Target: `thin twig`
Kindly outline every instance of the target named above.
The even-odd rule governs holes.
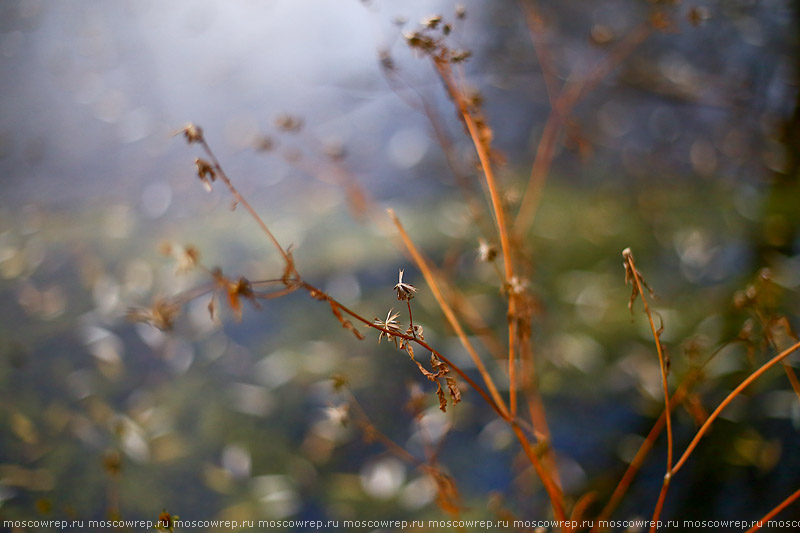
[[[759,520],[754,526],[749,529],[746,533],[753,533],[762,527],[764,523],[768,522],[775,516],[799,498],[800,498],[800,489],[788,496],[788,497]]]
[[[504,411],[503,419],[510,419],[506,405],[498,391],[491,376],[462,327],[458,319],[439,288],[437,280],[428,264],[410,238],[401,222],[393,210],[389,209],[388,213],[398,231],[403,242],[426,281],[444,315],[473,361],[495,403]]]
[[[636,294],[640,295],[656,346],[661,374],[665,408],[664,412],[666,425],[668,447],[667,452],[666,471],[660,495],[653,516],[652,522],[657,523],[669,486],[672,473],[673,449],[673,439],[671,423],[671,414],[669,392],[667,377],[668,370],[660,339],[660,331],[656,327],[644,293],[644,289],[640,273],[636,269],[632,253],[629,247],[622,252],[625,263],[626,273],[626,280],[634,284],[633,294],[631,298],[631,305]],[[651,533],[655,531],[655,526],[651,524]]]
[[[280,244],[274,235],[260,216],[250,204],[239,192],[228,177],[221,165],[204,138],[200,138],[199,142],[210,159],[219,177],[225,184],[236,201],[244,207],[276,248],[284,259],[286,267],[299,278],[301,278],[294,267],[293,261],[285,250]]]
[[[567,118],[578,103],[589,93],[634,50],[652,34],[653,28],[648,21],[636,27],[611,50],[587,75],[576,81],[569,82],[563,86],[556,102],[552,107],[542,134],[532,168],[528,184],[517,215],[514,221],[513,234],[518,240],[525,233],[532,223],[540,202],[541,193],[555,153],[556,141]]]
[[[492,208],[500,240],[504,264],[505,288],[509,287],[514,276],[514,269],[512,257],[511,242],[499,188],[495,178],[488,147],[460,91],[455,85],[449,63],[434,56],[433,62],[451,98],[457,106],[458,110],[464,121],[477,153],[490,195]],[[516,340],[517,295],[508,289],[508,344],[509,402],[510,413],[515,417],[517,410],[517,394],[516,355],[515,346]]]
[[[678,472],[688,459],[701,439],[709,429],[711,425],[721,413],[740,393],[768,370],[785,359],[800,347],[800,341],[777,355],[758,369],[752,373],[735,388],[718,406],[709,416],[704,424],[699,430],[683,454],[673,467],[671,473],[673,475]]]
[[[608,520],[625,495],[647,456],[654,446],[656,440],[665,426],[667,412],[663,411],[653,426],[620,480],[612,495],[597,517],[590,532],[595,533],[605,530],[599,524]],[[672,410],[683,402],[688,393],[690,388],[697,380],[703,370],[725,347],[729,346],[731,342],[722,343],[717,349],[716,348],[702,364],[696,367],[686,376],[670,399],[670,409]]]
[[[555,484],[541,462],[531,444],[523,432],[518,424],[514,421],[511,425],[513,431],[520,442],[524,452],[533,466],[548,493],[556,520],[562,521],[566,519],[566,515],[563,506],[563,495],[560,490]]]

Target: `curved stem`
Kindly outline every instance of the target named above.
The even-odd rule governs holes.
[[[703,425],[699,430],[683,454],[673,467],[671,471],[673,475],[680,470],[696,447],[699,442],[720,414],[733,400],[737,396],[746,388],[773,366],[779,363],[800,347],[800,342],[793,345],[774,357],[749,376],[727,396],[711,414]]]
[[[763,525],[764,523],[769,521],[780,512],[791,504],[800,497],[800,489],[799,489],[787,498],[763,517],[757,522],[757,524],[750,528],[746,533],[752,533],[759,530]]]

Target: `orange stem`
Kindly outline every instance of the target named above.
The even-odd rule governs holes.
[[[721,413],[733,400],[737,396],[746,388],[773,366],[779,363],[800,347],[800,341],[774,357],[749,376],[727,396],[711,414],[703,425],[699,430],[683,454],[673,467],[671,473],[674,475],[683,466],[702,438],[709,429],[711,425]]]
[[[763,525],[764,522],[768,522],[775,516],[791,504],[800,497],[800,489],[799,489],[787,498],[763,517],[745,533],[752,533],[759,530]]]

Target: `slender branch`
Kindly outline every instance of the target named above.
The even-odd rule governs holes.
[[[524,15],[530,33],[534,48],[544,80],[546,89],[551,106],[555,106],[561,89],[559,85],[557,74],[552,55],[549,49],[547,40],[544,36],[544,23],[541,15],[535,6],[533,1],[525,1],[523,0],[519,2]]]
[[[494,401],[504,412],[503,418],[508,420],[509,416],[505,403],[500,395],[492,378],[461,325],[458,319],[439,288],[437,280],[427,262],[408,235],[404,227],[393,210],[389,209],[388,213],[399,233],[402,240],[430,288],[433,295],[451,327],[453,328],[462,344],[469,354],[486,385]]]
[[[489,395],[483,388],[471,378],[459,367],[423,340],[413,336],[386,329],[375,324],[342,304],[323,291],[304,281],[299,283],[316,299],[327,301],[339,309],[370,328],[389,334],[390,336],[400,338],[415,343],[434,354],[438,358],[452,369],[474,389],[475,389],[492,409],[504,420],[508,420],[508,415]]]
[[[633,255],[628,247],[623,252],[623,257],[626,263],[626,272],[629,276],[635,285],[635,291],[640,296],[651,330],[657,350],[662,380],[662,385],[664,397],[666,424],[668,443],[666,472],[669,474],[672,468],[673,452],[673,441],[671,424],[669,390],[667,376],[668,370],[666,360],[660,340],[660,332],[656,327],[644,293],[641,276],[635,266]]]
[[[560,490],[555,484],[545,469],[539,458],[538,458],[529,441],[517,423],[513,422],[511,427],[522,446],[524,452],[533,466],[548,493],[556,520],[562,521],[566,519],[566,515],[563,506],[563,496]]]
[[[488,146],[460,91],[455,85],[449,63],[437,57],[433,57],[434,64],[451,98],[456,105],[463,119],[478,155],[482,170],[484,174],[489,191],[494,216],[500,240],[504,263],[505,285],[507,289],[514,277],[514,271],[510,237],[498,185],[495,178]],[[508,344],[509,402],[510,413],[516,416],[517,408],[517,392],[516,359],[515,345],[516,341],[517,296],[512,291],[508,291]]]
[[[768,370],[785,359],[787,357],[800,348],[800,341],[777,355],[751,374],[725,398],[711,414],[703,425],[699,430],[683,454],[673,467],[671,471],[672,475],[678,472],[683,466],[711,425],[718,417],[721,413],[740,393]]]
[[[800,498],[800,489],[788,496],[788,497],[759,520],[754,526],[749,529],[746,533],[753,533],[761,528],[763,524],[770,521],[775,516],[799,498]]]
[[[198,142],[199,142],[210,159],[218,176],[225,184],[236,201],[244,207],[276,248],[284,259],[287,269],[299,278],[301,278],[294,267],[293,261],[289,256],[287,252],[280,244],[274,235],[260,216],[251,205],[239,192],[228,177],[224,170],[205,139],[201,137]]]
[[[513,234],[517,238],[523,235],[532,223],[540,202],[541,192],[554,156],[556,141],[566,119],[578,103],[589,93],[634,50],[652,34],[653,28],[648,21],[636,27],[624,38],[585,76],[579,80],[570,82],[563,86],[556,102],[552,107],[542,134],[532,168],[530,178],[517,215],[514,222]]]

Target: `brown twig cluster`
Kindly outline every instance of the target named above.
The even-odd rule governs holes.
[[[479,252],[481,260],[496,265],[500,280],[499,288],[506,306],[507,337],[500,341],[458,290],[416,246],[398,216],[389,209],[389,219],[444,316],[474,363],[478,378],[474,378],[425,340],[423,326],[414,322],[411,304],[419,289],[406,280],[402,269],[393,290],[408,312],[408,326],[401,324],[401,311],[389,310],[384,317],[370,320],[303,279],[289,248],[284,248],[263,219],[235,187],[211,149],[200,127],[190,124],[180,131],[188,143],[199,147],[203,155],[195,160],[197,178],[208,191],[221,181],[236,202],[246,210],[283,260],[282,276],[264,282],[225,276],[219,269],[209,269],[211,284],[171,299],[157,298],[150,308],[131,311],[131,317],[169,330],[187,300],[210,294],[209,312],[214,317],[218,299],[223,299],[238,319],[244,300],[258,309],[260,300],[279,297],[295,291],[305,291],[316,301],[327,302],[335,318],[359,339],[365,338],[359,327],[368,329],[406,353],[424,377],[436,385],[436,393],[441,411],[461,401],[460,381],[472,388],[510,428],[547,493],[555,520],[577,520],[587,515],[597,495],[588,492],[573,502],[562,490],[557,449],[552,448],[545,407],[538,389],[532,328],[536,307],[528,289],[529,251],[522,248],[523,237],[533,222],[547,175],[572,110],[597,85],[654,32],[672,28],[665,13],[657,8],[650,20],[632,29],[587,74],[572,73],[563,84],[558,80],[548,42],[543,36],[546,26],[534,2],[522,1],[521,5],[543,73],[551,110],[535,152],[527,188],[513,216],[495,168],[500,159],[492,146],[493,132],[482,109],[482,96],[468,86],[462,65],[472,54],[448,43],[455,24],[466,15],[459,9],[454,23],[438,15],[425,18],[416,29],[403,35],[408,46],[430,62],[454,107],[479,161],[479,185],[487,200],[482,207],[471,194],[474,184],[464,185],[474,177],[456,174],[481,238]],[[666,428],[667,452],[664,480],[652,517],[658,521],[673,477],[680,471],[722,411],[752,383],[780,362],[800,397],[800,385],[792,369],[783,361],[800,347],[785,317],[776,316],[757,296],[768,290],[768,275],[736,298],[740,306],[749,308],[769,346],[779,353],[749,375],[707,415],[692,388],[701,379],[702,369],[719,350],[685,376],[677,387],[670,387],[670,358],[660,338],[665,325],[645,294],[652,294],[636,264],[630,248],[622,251],[626,283],[631,283],[630,311],[640,299],[651,330],[660,370],[664,409],[597,518],[608,520],[622,499],[662,431]],[[420,461],[380,432],[351,393],[348,408],[367,438],[382,442],[391,452],[428,474],[437,484],[439,506],[456,515],[461,505],[453,479],[438,465],[436,450],[441,443],[426,443],[426,460]],[[674,461],[673,410],[681,404],[691,413],[700,427],[683,453]],[[420,93],[406,101],[427,116],[454,170],[452,144],[432,107]],[[392,88],[406,100],[408,96],[392,58],[384,52],[380,61]],[[202,266],[196,249],[189,247],[177,252],[182,270]],[[492,373],[499,359],[508,378],[508,392],[504,395]],[[287,116],[278,121],[279,129],[297,133],[303,121]],[[773,333],[781,327],[796,341],[781,351]],[[344,173],[338,181],[363,199],[369,197]],[[772,517],[800,496],[796,491],[764,518]],[[751,338],[744,332],[736,342],[748,342]],[[428,367],[416,355],[424,351]],[[493,221],[490,231],[482,221]],[[265,139],[264,150],[273,147]]]

